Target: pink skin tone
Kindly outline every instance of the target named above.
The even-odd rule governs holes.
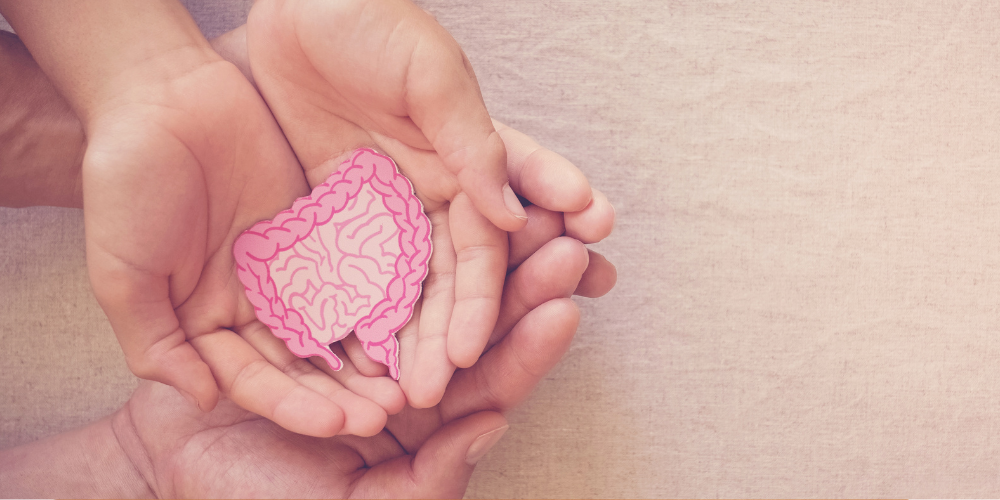
[[[523,400],[568,347],[580,315],[568,296],[575,294],[598,298],[615,285],[615,269],[607,260],[582,245],[606,237],[614,223],[613,210],[601,194],[588,188],[584,210],[568,214],[542,208],[582,194],[564,179],[581,175],[572,164],[516,131],[494,122],[505,143],[510,184],[530,200],[542,200],[526,209],[530,217],[525,229],[511,234],[504,263],[506,275],[496,323],[487,350],[475,366],[455,372],[435,408],[402,410],[399,388],[361,373],[378,369],[349,338],[334,348],[345,361],[342,371],[332,373],[324,362],[316,366],[294,356],[261,322],[240,328],[241,338],[267,362],[309,390],[364,393],[394,414],[372,437],[309,438],[286,430],[290,427],[309,428],[311,413],[282,413],[290,408],[278,406],[271,413],[246,411],[246,404],[225,397],[213,411],[203,412],[171,387],[144,381],[122,411],[84,428],[0,453],[0,494],[6,497],[234,497],[316,496],[461,497],[475,464],[507,429],[502,414]],[[30,170],[0,169],[3,180],[31,188],[15,194],[0,191],[0,206],[48,204],[80,207],[80,151],[67,151],[60,161],[36,163],[52,174],[39,184]],[[61,111],[59,134],[31,135],[42,128],[0,129],[0,136],[38,147],[19,158],[52,160],[37,152],[80,143],[80,124],[55,90],[28,79],[11,83],[50,93],[38,102]],[[419,301],[412,320],[398,333],[403,353],[415,350],[422,319]],[[238,43],[221,53],[236,54],[236,64],[246,69],[245,47]],[[27,64],[17,74],[41,75],[37,67]],[[238,399],[248,395],[233,384]],[[43,115],[26,112],[29,122]],[[238,32],[222,39],[240,41]],[[358,429],[345,424],[345,433]],[[241,383],[262,381],[252,377]]]
[[[88,265],[99,301],[108,313],[132,369],[141,376],[174,385],[206,411],[214,405],[220,392],[237,404],[296,432],[320,436],[343,433],[372,434],[406,403],[426,407],[440,400],[458,360],[463,367],[477,359],[494,330],[507,266],[508,238],[492,222],[513,228],[519,224],[505,204],[504,179],[534,204],[531,213],[551,213],[569,234],[579,234],[586,244],[607,236],[591,230],[612,224],[579,224],[588,219],[559,212],[588,213],[613,221],[612,209],[571,163],[485,115],[473,76],[460,56],[449,64],[462,63],[462,99],[450,99],[455,93],[410,94],[428,117],[470,117],[478,122],[467,130],[445,119],[425,121],[435,138],[462,137],[488,145],[490,160],[467,172],[453,168],[462,158],[438,153],[462,142],[417,145],[413,134],[333,106],[334,113],[313,113],[311,106],[351,84],[338,80],[302,93],[280,93],[314,79],[316,68],[305,67],[285,42],[312,30],[297,23],[342,20],[341,13],[288,8],[294,19],[263,16],[275,3],[257,3],[249,38],[261,58],[270,57],[267,34],[292,65],[267,69],[273,61],[247,61],[246,46],[236,42],[230,51],[237,67],[280,76],[292,87],[257,80],[269,106],[202,41],[186,14],[173,3],[74,4],[69,7],[0,0],[0,6],[81,120],[89,142],[81,174],[68,177],[83,187],[88,244]],[[347,150],[375,145],[393,157],[412,182],[433,223],[435,250],[411,326],[400,331],[400,385],[382,376],[386,368],[370,361],[353,337],[344,338],[341,359],[357,368],[352,376],[266,347],[274,337],[256,318],[239,282],[233,279],[232,241],[246,228],[277,213],[327,178]],[[375,34],[410,18],[438,43],[454,48],[454,41],[424,14],[399,2],[384,26],[369,26]],[[315,40],[299,50],[328,51],[327,45],[351,40]],[[92,40],[82,27],[101,29],[109,36]],[[593,268],[597,275],[614,276],[607,261]],[[361,54],[347,45],[335,53],[340,58]],[[433,108],[435,98],[445,98],[447,106]],[[477,171],[491,182],[477,185]],[[279,127],[268,113],[268,107],[278,115]],[[288,132],[294,155],[280,131]],[[303,159],[304,180],[296,156]],[[191,219],[202,224],[191,232]],[[384,109],[377,116],[393,116]]]
[[[462,496],[475,465],[504,434],[508,426],[502,414],[524,400],[570,345],[580,312],[566,296],[589,274],[607,287],[613,285],[589,268],[587,252],[581,243],[539,226],[511,251],[526,257],[519,263],[511,262],[511,276],[499,316],[501,324],[510,325],[474,367],[457,371],[439,406],[421,410],[409,408],[389,419],[385,430],[372,437],[311,438],[292,433],[223,399],[214,411],[205,413],[186,403],[176,391],[159,383],[143,382],[122,410],[82,429],[0,452],[0,494],[6,497],[130,497],[204,498],[215,497],[434,498]],[[270,337],[272,347],[283,343]]]

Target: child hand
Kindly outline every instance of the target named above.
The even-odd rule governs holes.
[[[434,249],[422,300],[421,339],[415,369],[420,376],[401,374],[401,383],[412,404],[426,406],[436,403],[456,366],[470,367],[481,354],[496,323],[507,258],[506,231],[524,227],[524,211],[507,183],[505,149],[488,116],[468,61],[455,41],[426,13],[408,1],[326,2],[272,0],[256,3],[247,24],[247,47],[254,80],[282,128],[313,185],[320,183],[337,167],[344,154],[360,146],[373,146],[388,153],[411,180],[432,222]],[[351,340],[343,343],[355,364],[366,373],[379,373],[351,348]],[[578,177],[575,184],[589,196],[585,179]]]
[[[206,412],[215,406],[220,390],[237,404],[297,433],[324,436],[346,433],[370,435],[382,429],[388,413],[399,410],[405,400],[393,381],[374,381],[361,398],[304,360],[296,358],[259,323],[234,274],[232,243],[239,233],[257,221],[274,215],[308,190],[299,165],[263,101],[236,68],[215,55],[180,5],[168,3],[72,4],[63,5],[5,2],[3,12],[37,60],[82,119],[88,140],[82,174],[88,265],[95,294],[107,313],[134,374],[173,385]],[[81,44],[72,40],[88,36],[83,30],[98,30],[103,35]]]
[[[324,181],[349,151],[361,146],[374,147],[388,153],[411,180],[432,222],[434,251],[424,290],[416,345],[402,362],[400,383],[413,406],[431,406],[439,400],[455,367],[470,367],[482,353],[496,325],[507,265],[507,231],[524,227],[524,211],[507,183],[508,167],[506,147],[488,115],[468,60],[452,37],[426,13],[407,1],[375,1],[321,2],[306,0],[269,0],[256,3],[247,24],[247,49],[253,78],[296,153],[312,186]],[[575,167],[563,160],[540,189],[555,189],[537,202],[548,210],[576,212],[589,206],[593,194],[585,178]],[[349,339],[343,343],[354,364],[365,374],[378,375],[382,369],[366,361],[357,343]],[[556,154],[531,158],[533,164],[544,164]]]

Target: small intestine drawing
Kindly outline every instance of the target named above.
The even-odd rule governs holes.
[[[273,220],[259,222],[239,236],[234,245],[238,276],[259,319],[299,357],[320,356],[335,370],[342,368],[342,362],[327,346],[353,331],[370,358],[388,366],[390,375],[398,380],[398,343],[394,335],[410,318],[421,289],[431,251],[430,223],[408,180],[398,172],[392,160],[369,149],[359,149],[308,196],[296,200],[290,209],[280,212]]]

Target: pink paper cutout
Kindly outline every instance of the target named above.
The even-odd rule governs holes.
[[[398,172],[393,160],[368,149],[359,149],[308,196],[296,200],[291,208],[278,213],[273,220],[259,222],[238,237],[234,245],[238,276],[259,319],[299,357],[321,356],[335,371],[342,367],[342,362],[327,346],[346,337],[353,330],[370,358],[388,366],[390,375],[399,380],[398,344],[395,334],[412,316],[413,306],[420,294],[431,252],[430,223],[407,178]]]

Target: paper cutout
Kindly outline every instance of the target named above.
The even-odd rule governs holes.
[[[398,170],[392,160],[369,149],[360,149],[323,183],[315,187],[309,196],[297,199],[290,208],[277,214],[273,220],[259,222],[239,236],[234,245],[238,276],[259,319],[299,357],[321,356],[335,371],[342,367],[342,362],[327,346],[346,337],[353,330],[370,358],[388,366],[390,375],[399,380],[398,343],[394,335],[410,318],[427,272],[427,265],[431,252],[430,223],[408,180]]]

